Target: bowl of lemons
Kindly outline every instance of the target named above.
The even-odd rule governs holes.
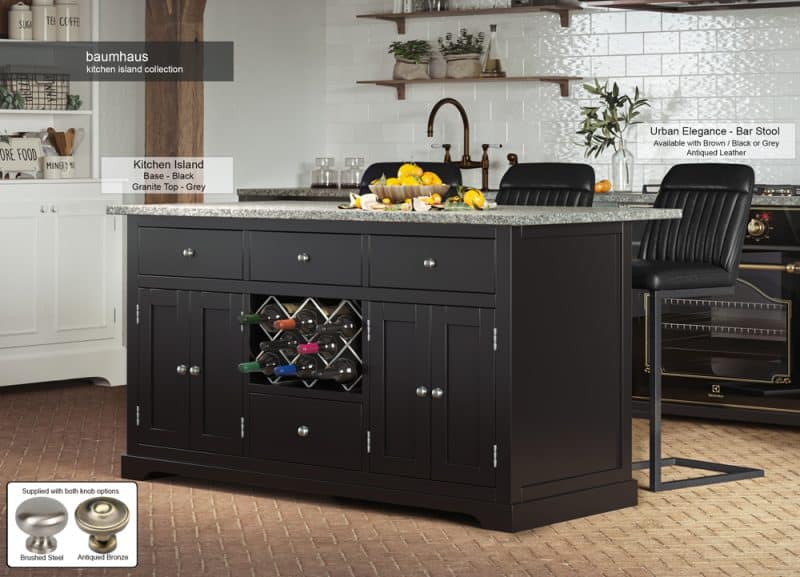
[[[387,200],[393,203],[402,203],[406,200],[421,197],[430,197],[435,194],[443,195],[451,188],[442,182],[441,178],[434,172],[426,172],[420,166],[410,163],[406,163],[399,168],[397,176],[388,178],[384,175],[370,183],[369,190],[382,201]]]

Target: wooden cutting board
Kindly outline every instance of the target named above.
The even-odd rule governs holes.
[[[11,6],[19,2],[21,0],[0,0],[0,38],[8,38],[8,12]],[[26,4],[31,5],[32,0],[22,0]]]

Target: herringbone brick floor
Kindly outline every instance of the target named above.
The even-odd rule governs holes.
[[[640,492],[640,506],[513,535],[481,530],[462,517],[408,509],[181,480],[140,483],[139,567],[128,575],[160,577],[228,576],[465,577],[568,577],[726,576],[800,577],[800,430],[674,420],[665,423],[665,453],[761,466],[768,471],[764,479],[658,494]],[[125,447],[125,390],[73,384],[0,390],[0,480],[110,480],[119,478],[119,457]],[[0,575],[65,576],[126,575],[126,570],[3,570]],[[634,456],[646,456],[646,422],[636,421]],[[5,495],[1,495],[2,519],[6,518]],[[5,559],[5,540],[1,540],[0,555]]]

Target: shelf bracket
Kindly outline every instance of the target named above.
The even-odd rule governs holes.
[[[396,85],[397,93],[397,100],[402,101],[406,100],[406,85],[404,84],[398,84],[400,85]]]
[[[563,28],[569,28],[571,19],[569,10],[548,9],[544,9],[541,11],[548,12],[558,14],[560,21],[560,26]]]
[[[402,16],[383,15],[374,17],[377,19],[396,23],[397,30],[398,35],[406,35],[406,18]]]

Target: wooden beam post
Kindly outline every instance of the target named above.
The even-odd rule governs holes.
[[[147,81],[146,86],[146,123],[145,152],[147,156],[174,156],[199,157],[204,155],[204,83],[200,81]],[[203,18],[207,0],[146,0],[146,39],[150,42],[201,42],[203,38]],[[203,194],[172,194],[154,195],[147,195],[146,203],[182,203],[203,202]]]

